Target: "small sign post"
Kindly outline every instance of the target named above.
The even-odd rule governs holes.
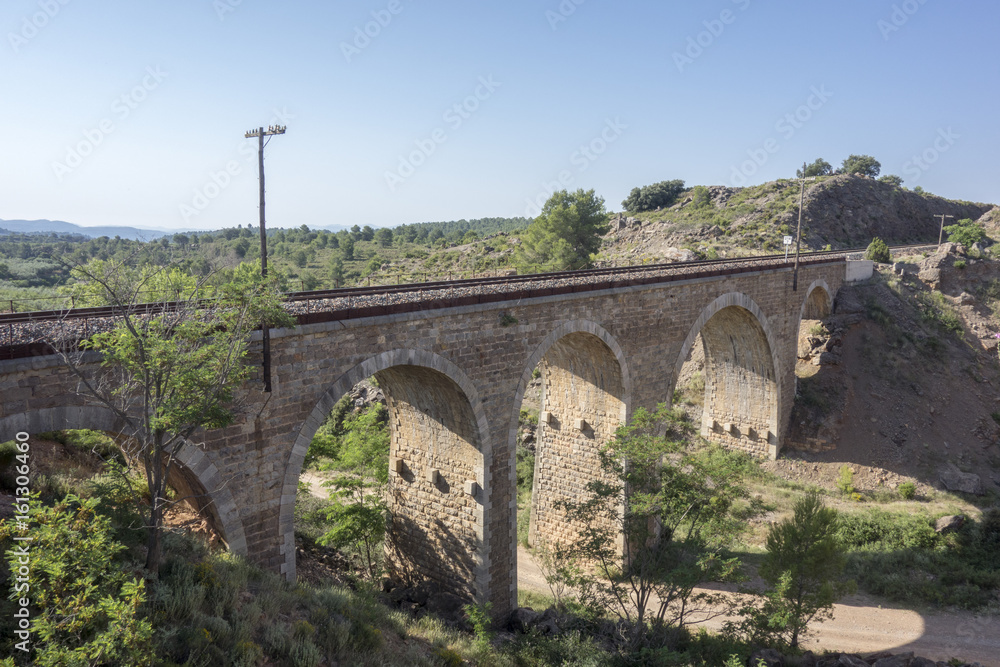
[[[785,247],[785,261],[787,261],[789,247],[790,247],[793,241],[793,237],[786,235],[783,238],[783,243]]]

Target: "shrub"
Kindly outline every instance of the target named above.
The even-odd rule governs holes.
[[[897,490],[901,498],[908,500],[913,499],[916,494],[916,485],[912,482],[907,481],[902,483],[898,486]]]
[[[961,219],[953,225],[945,226],[944,230],[948,235],[948,241],[960,244],[969,247],[976,243],[986,240],[986,230],[971,219]]]
[[[808,334],[818,337],[824,336],[828,336],[829,332],[826,328],[821,322],[810,327]]]
[[[854,493],[853,480],[853,471],[850,467],[845,465],[840,468],[838,477],[836,484],[839,490],[845,495],[849,495]]]
[[[492,634],[489,629],[491,623],[490,612],[493,603],[488,602],[484,604],[470,605],[464,605],[463,610],[472,626],[475,637],[474,642],[474,646],[477,653],[482,656],[488,656],[491,651],[491,644]]]
[[[840,518],[838,535],[846,548],[888,551],[907,548],[930,549],[941,544],[943,538],[934,531],[929,519],[926,515],[899,514],[873,509],[866,512],[845,514]]]
[[[147,664],[153,657],[151,624],[140,612],[146,597],[143,580],[135,578],[115,560],[125,547],[114,541],[111,520],[97,513],[98,499],[82,500],[74,495],[69,495],[53,507],[41,507],[36,495],[32,500],[31,587],[34,664],[43,666],[90,664],[90,659],[99,656],[102,664],[119,665]],[[17,568],[19,556],[12,539],[18,531],[14,523],[0,524],[0,544],[7,546],[6,559],[12,569]]]
[[[817,493],[813,492],[796,501],[793,517],[771,527],[766,540],[767,553],[760,569],[760,575],[770,585],[762,605],[744,607],[747,620],[742,624],[750,638],[758,640],[770,638],[795,648],[810,622],[832,618],[833,604],[839,597],[853,588],[853,582],[840,581],[846,562],[837,534],[837,511],[824,507]]]
[[[658,208],[667,207],[673,204],[684,189],[684,181],[677,179],[640,187],[633,188],[629,195],[622,203],[623,208],[629,212],[638,212],[654,210]]]
[[[964,260],[958,260],[954,262],[953,266],[958,269],[962,269],[966,268],[966,261]]]
[[[867,259],[879,263],[891,263],[891,254],[887,244],[878,237],[875,237],[866,250],[864,256]]]

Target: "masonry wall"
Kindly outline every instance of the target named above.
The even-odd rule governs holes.
[[[602,477],[599,449],[614,436],[616,428],[625,420],[625,393],[619,361],[603,341],[590,333],[574,333],[561,338],[548,352],[540,365],[543,383],[543,398],[539,424],[536,434],[536,452],[529,534],[531,546],[553,545],[573,541],[588,524],[615,530],[615,523],[596,517],[588,522],[572,521],[558,503],[567,501],[578,503],[590,498],[587,484]]]
[[[390,415],[390,468],[388,502],[390,521],[386,546],[387,565],[390,572],[401,579],[411,581],[432,580],[439,589],[467,598],[474,598],[477,568],[482,558],[482,509],[475,497],[483,471],[479,434],[469,402],[457,384],[436,370],[406,365],[379,372],[376,377],[385,391]]]
[[[480,459],[482,470],[474,470],[479,487],[476,496],[438,503],[450,518],[450,508],[466,517],[461,538],[435,555],[449,560],[460,542],[473,554],[447,576],[464,579],[456,588],[493,602],[497,615],[516,605],[516,504],[514,459],[517,413],[532,370],[565,335],[583,332],[599,338],[619,361],[625,412],[670,400],[677,372],[704,323],[721,308],[714,306],[740,294],[757,308],[754,318],[764,332],[773,360],[776,439],[768,454],[774,455],[780,446],[794,397],[794,366],[799,318],[808,290],[791,291],[791,269],[781,269],[607,290],[319,324],[272,332],[274,392],[264,395],[256,382],[246,388],[246,406],[237,425],[197,435],[189,465],[217,505],[231,545],[257,563],[294,578],[293,508],[298,477],[308,442],[335,401],[356,381],[395,367],[429,368],[442,374],[460,388],[424,395],[396,408],[395,451],[415,456],[430,444],[422,415],[443,417],[438,404],[466,401],[465,413],[437,419],[438,442],[447,433],[463,433],[450,440],[458,452],[453,469],[442,463],[446,479],[465,477]],[[81,427],[67,406],[81,405],[74,378],[49,359],[0,361],[0,440],[30,426],[30,415],[46,409],[45,429]],[[833,295],[844,280],[844,263],[801,266],[798,282],[801,287],[821,280]],[[595,424],[609,424],[613,408],[596,395],[587,410]],[[408,505],[412,514],[439,511],[423,499]],[[553,383],[572,383],[587,373],[578,370]],[[412,386],[431,384],[429,377],[411,375]],[[566,393],[569,413],[578,401]],[[475,438],[468,435],[470,418],[475,424]],[[256,349],[251,349],[251,360],[260,362]],[[442,493],[420,486],[419,493]]]
[[[776,442],[778,431],[777,391],[775,364],[765,332],[760,324],[748,310],[739,306],[730,306],[721,310],[712,317],[701,331],[705,357],[705,398],[701,434],[706,437],[759,457],[767,457],[769,444]]]

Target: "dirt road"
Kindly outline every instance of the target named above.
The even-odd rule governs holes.
[[[883,607],[863,595],[849,596],[835,606],[834,619],[813,626],[815,631],[803,644],[806,649],[867,653],[882,651],[903,652],[912,651],[917,655],[936,660],[947,660],[955,656],[969,662],[976,661],[985,666],[1000,667],[1000,617],[977,617],[968,613],[920,613],[908,610]],[[518,584],[520,589],[550,594],[543,575],[529,551],[518,545]],[[726,619],[718,618],[703,624],[710,629],[719,630]]]

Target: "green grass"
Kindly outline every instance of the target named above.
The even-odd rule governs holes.
[[[1000,562],[996,561],[997,527],[1000,521],[987,514],[982,522],[968,522],[958,533],[947,535],[937,534],[933,527],[933,517],[921,511],[902,513],[871,508],[855,513],[841,513],[839,534],[848,553],[847,574],[855,579],[862,590],[893,601],[913,605],[952,606],[976,610],[995,604],[1000,587]]]

